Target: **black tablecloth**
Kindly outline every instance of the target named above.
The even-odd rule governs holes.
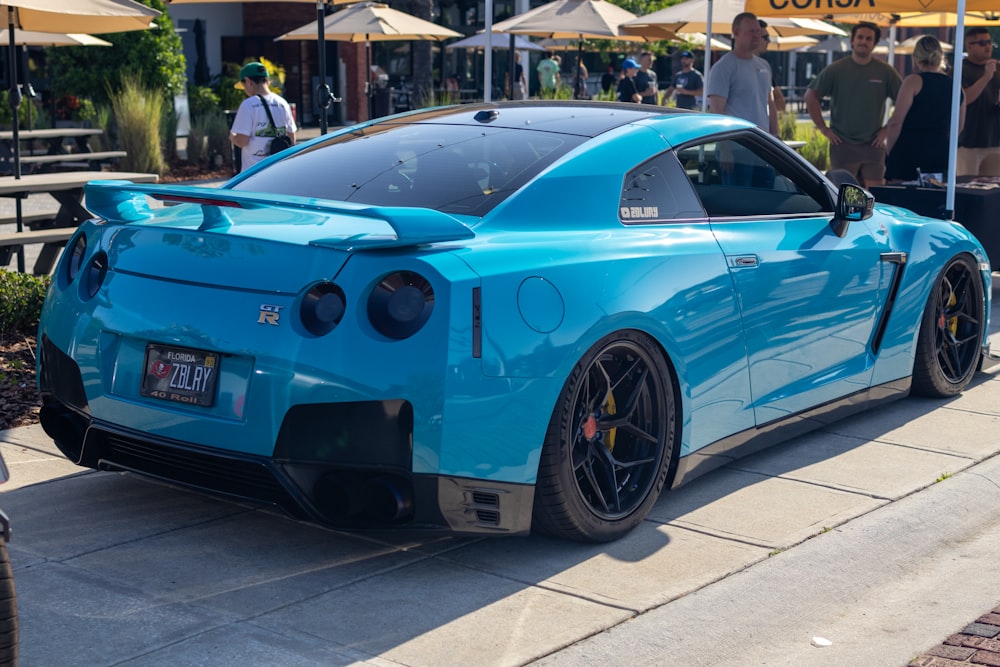
[[[978,238],[985,248],[994,270],[1000,270],[1000,188],[984,189],[975,189],[960,186],[956,188],[954,219],[962,224]],[[946,191],[941,188],[923,188],[911,186],[875,186],[870,189],[877,202],[905,207],[919,214],[931,217],[944,217]]]

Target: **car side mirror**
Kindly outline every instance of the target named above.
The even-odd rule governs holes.
[[[850,222],[868,219],[873,215],[874,203],[874,198],[872,194],[856,184],[845,183],[840,186],[838,196],[834,218],[831,223],[834,233],[841,237],[845,235]]]

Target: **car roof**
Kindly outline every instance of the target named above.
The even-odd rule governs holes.
[[[469,104],[424,110],[403,114],[376,121],[374,125],[402,123],[442,123],[459,125],[484,126],[518,129],[533,129],[594,137],[625,124],[670,114],[689,114],[693,112],[671,108],[615,102],[569,101],[550,100],[546,101],[522,101]]]

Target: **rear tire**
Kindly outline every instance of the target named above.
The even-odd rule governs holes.
[[[19,633],[17,603],[13,574],[6,543],[0,537],[0,666],[6,667],[16,665],[18,660]]]
[[[949,397],[958,394],[968,385],[979,366],[982,351],[981,347],[986,319],[983,285],[977,265],[969,255],[961,255],[952,259],[944,268],[936,281],[929,297],[921,323],[914,363],[912,394],[933,397]]]
[[[576,364],[559,397],[548,428],[540,462],[533,513],[533,528],[557,537],[590,542],[609,542],[625,535],[644,519],[657,499],[665,483],[675,447],[676,433],[675,393],[672,373],[655,342],[643,333],[627,330],[604,337]]]

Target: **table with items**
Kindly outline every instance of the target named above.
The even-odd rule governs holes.
[[[954,219],[963,225],[977,237],[986,250],[993,270],[1000,270],[1000,201],[1000,177],[960,177],[955,190]],[[945,187],[923,186],[908,184],[899,185],[873,186],[870,190],[877,202],[905,207],[921,215],[940,218],[945,216],[946,192]]]

